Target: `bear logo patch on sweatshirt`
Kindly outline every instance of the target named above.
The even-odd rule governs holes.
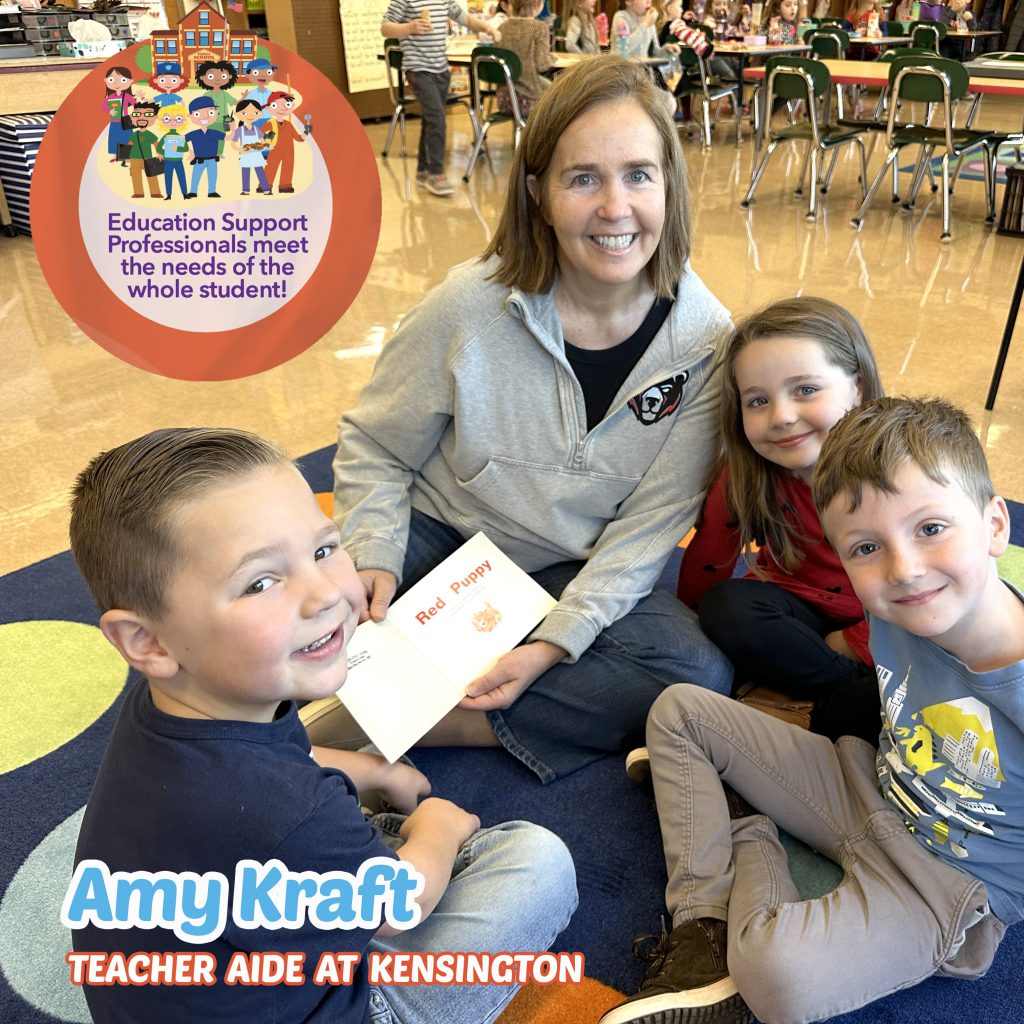
[[[628,405],[640,423],[646,425],[651,425],[674,413],[681,403],[683,390],[689,374],[685,371],[675,376],[651,386],[628,401]]]

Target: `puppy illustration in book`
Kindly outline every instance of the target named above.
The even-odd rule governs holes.
[[[501,612],[487,602],[484,602],[484,608],[475,612],[472,619],[473,627],[479,632],[492,632],[501,621],[502,617]]]

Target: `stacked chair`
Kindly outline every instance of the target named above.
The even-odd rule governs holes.
[[[712,130],[710,110],[713,102],[720,104],[726,98],[735,98],[735,88],[714,78],[710,73],[709,64],[713,52],[709,48],[704,54],[700,54],[691,47],[680,43],[680,51],[679,58],[682,69],[682,77],[674,92],[678,98],[689,97],[692,115],[693,104],[699,100],[702,108],[702,116],[699,124],[703,150],[711,149]],[[709,28],[701,26],[710,43],[714,35]],[[741,116],[737,111],[737,119]]]
[[[472,106],[475,135],[474,143],[463,181],[468,183],[490,128],[497,124],[507,123],[512,124],[514,145],[518,146],[525,119],[521,112],[514,86],[521,73],[521,63],[517,54],[510,50],[493,46],[477,46],[471,53],[471,74]],[[489,94],[483,89],[482,84],[495,89],[504,87],[509,90],[512,112],[506,113],[496,110],[484,115],[484,98]]]
[[[933,56],[897,57],[892,61],[888,78],[890,98],[885,137],[887,149],[882,165],[865,196],[860,209],[852,222],[854,227],[860,227],[873,197],[891,166],[894,172],[893,203],[900,203],[896,181],[896,163],[902,150],[909,146],[920,146],[923,165],[928,166],[934,152],[940,148],[942,155],[942,176],[943,224],[941,242],[950,241],[950,189],[949,160],[957,160],[968,151],[980,147],[984,150],[984,160],[987,206],[986,222],[995,220],[995,152],[1005,140],[1001,133],[954,127],[954,102],[966,94],[969,81],[968,73],[959,61]],[[941,106],[945,122],[940,126],[932,126],[928,115],[923,124],[903,121],[900,116],[901,104],[908,101]],[[920,166],[905,209],[912,208],[917,188],[923,173]]]
[[[866,157],[859,129],[832,124],[830,119],[831,77],[827,66],[819,61],[796,57],[779,56],[770,58],[765,67],[764,122],[768,143],[767,151],[753,169],[749,188],[740,206],[747,208],[753,201],[755,190],[768,162],[780,143],[789,140],[805,142],[808,146],[795,195],[802,195],[807,166],[810,165],[808,220],[815,220],[819,177],[819,159],[845,145],[856,145],[860,151],[862,199],[867,179]],[[776,129],[771,125],[771,110],[775,97],[787,101],[802,101],[802,118],[795,123]],[[822,187],[823,194],[828,191],[834,162]],[[819,118],[817,100],[823,100],[823,115]]]

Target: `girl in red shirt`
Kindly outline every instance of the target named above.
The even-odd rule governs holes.
[[[746,318],[736,329],[722,356],[723,390],[721,409],[723,457],[706,499],[698,532],[685,551],[678,584],[678,598],[698,611],[703,630],[735,664],[737,686],[752,681],[773,687],[791,697],[813,699],[848,687],[875,703],[864,728],[878,736],[878,703],[862,608],[838,559],[824,535],[811,498],[809,482],[822,445],[832,427],[850,409],[883,394],[876,363],[860,325],[844,308],[819,297],[796,297],[775,303]],[[742,579],[731,578],[741,550],[750,569]],[[849,732],[830,721],[824,732]]]

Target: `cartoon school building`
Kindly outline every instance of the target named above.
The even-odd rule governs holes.
[[[153,31],[151,38],[153,64],[163,61],[174,61],[180,64],[190,85],[196,83],[196,70],[199,64],[209,61],[230,61],[241,76],[247,63],[256,57],[258,38],[252,31],[233,30],[222,14],[204,0],[179,21],[175,29]]]

